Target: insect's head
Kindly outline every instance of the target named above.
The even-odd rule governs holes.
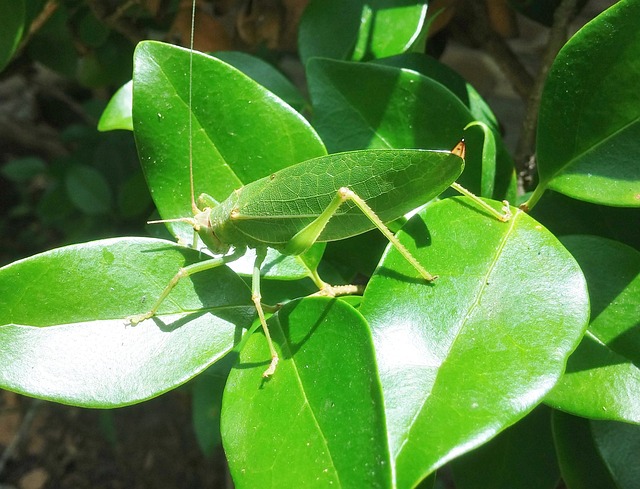
[[[205,207],[204,210],[200,211],[194,215],[191,224],[206,247],[215,254],[224,254],[230,249],[229,245],[222,243],[215,233],[215,227],[212,223],[211,218],[211,213],[214,207]]]

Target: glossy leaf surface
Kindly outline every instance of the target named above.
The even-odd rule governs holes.
[[[189,118],[193,116],[193,159],[196,196],[204,192],[221,201],[243,185],[292,164],[325,154],[323,144],[308,123],[294,110],[273,94],[236,69],[221,61],[200,53],[193,53],[193,94],[191,111],[189,107],[189,50],[155,42],[142,42],[136,50],[134,64],[133,122],[140,158],[153,197],[161,216],[166,219],[191,216],[189,180]],[[189,239],[193,233],[188,225],[182,225],[184,238]]]
[[[418,39],[425,25],[427,8],[427,1],[399,2],[354,0],[347,2],[339,0],[318,0],[309,2],[300,24],[298,41],[300,53],[304,63],[313,57],[356,60],[385,57],[403,53],[410,49]]]
[[[361,311],[372,327],[385,400],[392,458],[395,462],[398,487],[412,487],[443,463],[481,444],[522,417],[536,405],[562,375],[567,358],[580,341],[588,322],[588,299],[584,278],[576,262],[554,236],[524,213],[518,211],[508,223],[503,223],[479,210],[469,199],[453,198],[431,204],[403,228],[399,238],[429,271],[440,276],[431,286],[416,278],[416,273],[396,251],[390,250],[366,289]]]
[[[640,400],[636,394],[640,389],[640,304],[640,253],[621,243],[593,236],[568,236],[561,239],[563,243],[580,264],[588,283],[591,305],[591,321],[588,331],[580,345],[568,361],[566,373],[546,399],[547,403],[562,410],[585,417],[626,421],[640,423]]]
[[[580,30],[560,51],[549,73],[541,100],[537,146],[538,165],[541,184],[575,198],[604,205],[640,207],[640,167],[637,163],[637,155],[640,150],[640,92],[637,88],[640,74],[640,38],[637,34],[637,20],[640,16],[640,3],[635,0],[622,0],[611,7]]]
[[[322,298],[313,298],[289,303],[269,320],[270,330],[280,354],[281,360],[275,375],[267,382],[261,377],[270,356],[263,335],[253,334],[241,352],[239,363],[230,374],[223,397],[222,428],[223,443],[235,485],[239,488],[269,487],[391,487],[391,477],[379,380],[377,375],[370,333],[362,316],[344,302]]]
[[[158,315],[135,326],[128,325],[127,316],[147,311],[179,267],[200,260],[199,253],[162,240],[139,238],[120,238],[92,242],[53,250],[0,268],[0,341],[0,386],[6,389],[63,403],[89,407],[116,407],[141,401],[158,395],[183,383],[226,354],[253,319],[255,312],[250,303],[249,288],[225,266],[182,280],[161,306]]]

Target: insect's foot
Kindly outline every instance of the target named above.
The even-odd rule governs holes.
[[[506,199],[501,202],[503,203],[502,212],[503,213],[500,219],[503,222],[507,222],[511,219],[512,215],[512,214],[509,203]]]
[[[279,361],[279,357],[276,355],[274,355],[269,366],[262,375],[263,378],[267,378],[273,375],[274,374]]]
[[[153,316],[153,313],[144,313],[146,314],[142,314],[130,316],[126,318],[126,321],[128,325],[134,326],[147,319],[148,319]]]

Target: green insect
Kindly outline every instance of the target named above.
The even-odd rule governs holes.
[[[288,255],[298,255],[308,250],[314,243],[340,240],[378,228],[426,282],[430,282],[437,278],[426,270],[397,239],[384,223],[392,221],[436,197],[449,186],[475,199],[478,204],[505,222],[510,216],[507,204],[502,214],[454,182],[464,169],[465,146],[463,140],[451,151],[421,150],[362,150],[324,156],[299,163],[237,189],[224,201],[219,204],[212,198],[203,194],[195,203],[192,158],[190,165],[192,217],[152,222],[188,222],[210,251],[221,256],[190,265],[179,270],[147,313],[129,317],[129,323],[135,324],[154,316],[161,304],[180,280],[195,273],[217,267],[242,257],[248,247],[256,250],[252,279],[252,298],[271,353],[271,363],[262,376],[269,377],[274,373],[279,360],[266,323],[260,292],[260,270],[269,247]],[[322,294],[332,296],[340,294],[342,289],[328,285],[314,272],[313,279]],[[188,132],[191,139],[191,119]]]

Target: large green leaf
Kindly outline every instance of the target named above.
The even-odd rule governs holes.
[[[559,53],[550,71],[541,100],[538,130],[537,152],[540,177],[540,187],[532,199],[533,204],[546,186],[580,200],[616,206],[640,207],[640,166],[637,162],[637,155],[640,151],[640,91],[637,86],[640,75],[640,39],[637,22],[640,17],[640,3],[636,0],[622,0],[589,23],[574,36]]]
[[[166,219],[191,216],[189,177],[189,118],[193,116],[193,159],[196,196],[204,192],[221,201],[227,198],[233,190],[292,164],[325,154],[324,146],[312,128],[296,111],[244,74],[224,62],[200,53],[193,53],[193,85],[192,108],[189,107],[189,72],[190,54],[188,50],[157,42],[142,42],[135,51],[133,82],[133,124],[140,157],[150,189],[161,216]],[[188,226],[185,236],[193,233]]]
[[[362,316],[344,302],[323,298],[313,298],[289,303],[268,322],[281,358],[276,374],[266,382],[261,376],[270,358],[265,339],[262,335],[252,335],[241,353],[239,363],[229,376],[223,399],[222,422],[222,438],[236,488],[277,487],[347,487],[352,488],[391,487],[391,476],[382,400],[370,332]]]
[[[551,426],[551,409],[541,406],[513,426],[502,432],[486,444],[453,461],[451,465],[457,489],[552,489],[557,488],[560,474],[554,450]]]
[[[464,132],[464,128],[474,120],[474,116],[463,102],[446,87],[437,81],[410,70],[376,64],[366,64],[313,58],[307,65],[310,92],[314,109],[314,126],[331,152],[368,148],[415,148],[451,150],[464,135],[467,146],[466,169],[460,180],[461,184],[477,193],[484,189],[493,189],[493,182],[481,183],[482,179],[484,135],[482,131],[475,130]],[[507,162],[501,166],[501,199],[513,177],[513,171],[504,168],[511,163]],[[355,85],[352,80],[363,80]]]
[[[314,0],[309,3],[300,22],[298,42],[301,55],[304,63],[313,57],[321,57],[357,60],[386,57],[406,52],[417,42],[425,25],[428,2],[424,0],[402,1],[374,0],[352,0],[347,2],[340,0]]]
[[[152,196],[160,214],[165,219],[192,216],[189,177],[189,144],[192,144],[196,196],[204,192],[221,201],[227,198],[233,190],[285,167],[326,153],[323,144],[311,126],[293,109],[273,94],[236,69],[219,60],[200,53],[193,53],[193,106],[189,107],[189,73],[190,51],[158,42],[143,42],[138,46],[135,56],[133,100],[133,123],[140,158]],[[286,278],[296,278],[307,275],[307,266],[297,258],[285,258],[274,252],[268,259],[287,271]],[[168,223],[171,232],[185,242],[191,242],[193,231],[189,225],[182,223]],[[249,274],[251,269],[246,260],[238,264],[238,271]],[[189,117],[193,117],[193,140],[189,136]],[[268,269],[275,270],[275,264]]]
[[[250,292],[243,282],[225,266],[182,280],[162,304],[156,316],[135,326],[128,325],[127,316],[147,311],[180,267],[200,260],[200,254],[167,241],[141,238],[117,238],[59,248],[0,268],[0,373],[0,387],[10,390],[63,403],[89,407],[113,407],[134,403],[156,396],[185,382],[222,357],[231,349],[244,328],[250,324],[255,314],[250,302]]]
[[[588,331],[580,345],[569,359],[565,375],[546,399],[547,403],[562,410],[585,417],[626,421],[640,423],[640,399],[637,394],[640,390],[640,289],[640,253],[621,243],[593,236],[567,236],[561,240],[579,263],[587,280],[591,302],[591,321]]]
[[[9,63],[21,39],[24,27],[25,17],[25,4],[24,0],[0,0],[0,12],[2,12],[2,17],[0,21],[0,72]]]
[[[562,375],[567,358],[578,344],[587,325],[589,312],[586,285],[579,267],[573,258],[551,233],[523,212],[518,212],[506,224],[486,214],[467,198],[452,198],[434,203],[408,222],[399,235],[400,239],[429,271],[440,275],[437,281],[428,285],[417,279],[415,270],[394,250],[389,250],[365,292],[361,311],[372,327],[385,400],[390,445],[399,487],[411,487],[443,463],[481,444],[522,417],[536,405]]]

